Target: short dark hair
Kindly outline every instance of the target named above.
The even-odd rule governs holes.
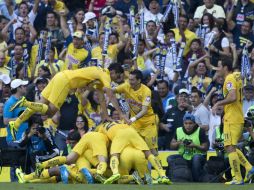
[[[71,141],[69,140],[77,141],[78,142],[79,141],[81,137],[79,132],[77,131],[79,130],[72,130],[68,133],[67,140]]]
[[[163,84],[166,84],[167,88],[170,88],[168,81],[167,81],[163,79],[164,80],[159,80],[157,83],[157,85],[165,83]]]
[[[198,89],[198,88],[194,86],[193,88],[192,86],[191,93],[197,93],[200,98],[202,98],[203,95],[201,91],[199,90]]]
[[[155,24],[156,27],[156,22],[152,20],[149,20],[146,24],[146,28],[148,24],[151,23]]]
[[[53,11],[47,11],[46,15],[51,14],[53,14],[55,18],[57,18],[57,14]]]
[[[253,27],[253,21],[250,19],[246,18],[244,21],[244,22],[248,22],[250,25],[251,30]]]
[[[18,30],[22,30],[25,35],[25,30],[21,27],[17,27],[15,30],[15,35]]]
[[[188,23],[189,21],[189,17],[187,15],[183,14],[182,13],[179,17],[179,18],[182,17],[186,19]]]
[[[39,124],[37,125],[43,126],[43,122],[40,115],[33,115],[29,118],[28,123],[29,127],[30,127],[34,124]]]
[[[116,63],[114,63],[112,64],[108,67],[109,72],[110,71],[115,71],[117,73],[124,73],[124,69],[123,68],[120,64]]]
[[[130,73],[131,75],[135,75],[135,76],[137,80],[141,80],[142,82],[143,78],[143,75],[141,71],[136,69],[136,70],[131,71]]]
[[[225,55],[222,60],[221,58],[221,62],[222,66],[223,67],[227,66],[228,70],[229,71],[233,71],[233,67],[232,62],[233,62],[231,58],[227,58]]]
[[[200,39],[196,38],[197,39],[193,39],[191,42],[191,45],[195,42],[199,44],[201,46],[202,43]]]
[[[175,32],[174,31],[170,29],[170,30],[167,31],[166,34],[171,33],[172,33],[175,38]]]

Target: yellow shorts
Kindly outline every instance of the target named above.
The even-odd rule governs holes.
[[[85,155],[84,153],[83,155],[87,161],[91,164],[91,166],[95,167],[99,164],[99,160],[98,160],[97,156],[93,156],[93,151],[90,149],[89,149],[85,151]]]
[[[128,128],[124,129],[120,129],[117,133],[112,141],[110,153],[113,154],[121,153],[125,147],[126,147],[129,145],[139,150],[149,150],[149,149],[146,143],[138,133],[132,128]]]
[[[108,156],[107,151],[108,141],[107,137],[103,134],[98,132],[90,132],[86,134],[85,134],[75,146],[72,151],[77,153],[79,156],[83,155],[86,151],[90,149],[92,152],[92,154],[91,154],[93,157],[98,156],[104,156],[106,159]]]
[[[83,156],[83,155],[79,157],[75,164],[76,164],[77,168],[79,168],[80,171],[81,169],[84,168],[90,169],[91,167],[91,165],[89,161]]]
[[[150,124],[151,125],[144,127],[146,128],[142,127],[138,126],[139,125],[134,125],[135,130],[139,133],[140,136],[144,139],[147,144],[150,150],[151,149],[157,149],[158,147],[158,137],[157,128],[155,124],[156,123],[154,123]]]
[[[148,163],[143,152],[130,146],[126,147],[120,154],[119,169],[119,173],[122,175],[129,175],[130,170],[134,170],[138,171],[139,174],[142,179],[147,171],[147,167]]]
[[[224,134],[224,146],[234,145],[238,145],[237,144],[242,135],[243,128],[243,124],[224,124],[223,132]]]
[[[54,77],[45,88],[41,93],[43,97],[51,103],[58,109],[60,110],[60,109],[64,102],[70,90],[69,81],[69,80],[65,75],[65,74],[61,72],[57,74]]]

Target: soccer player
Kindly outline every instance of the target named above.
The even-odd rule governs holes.
[[[107,94],[116,109],[120,110],[118,103],[114,96],[111,94],[110,85],[110,77],[108,73],[104,70],[98,67],[89,67],[75,70],[66,70],[57,74],[53,78],[42,92],[42,103],[34,102],[29,102],[23,97],[10,109],[12,110],[19,106],[27,107],[27,109],[14,121],[9,122],[9,126],[13,137],[18,128],[20,124],[27,120],[30,116],[36,112],[41,112],[39,113],[45,114],[51,117],[60,109],[66,98],[70,90],[84,87],[90,85],[96,85],[96,88],[100,90],[104,90]],[[103,93],[100,93],[101,105],[102,110],[104,115],[104,119],[107,119],[108,117],[106,109],[106,105]]]
[[[224,143],[225,149],[228,154],[230,165],[232,170],[235,175],[233,180],[229,182],[225,184],[234,185],[244,184],[240,169],[240,164],[246,168],[246,174],[245,181],[248,181],[254,174],[254,168],[248,161],[240,150],[236,146],[239,140],[242,135],[244,121],[244,117],[242,109],[243,100],[242,93],[243,84],[240,72],[233,72],[232,64],[229,60],[224,60],[218,64],[220,69],[221,74],[225,77],[225,81],[223,86],[224,100],[218,101],[211,110],[215,113],[218,106],[224,106],[224,113],[225,111],[224,120],[224,131],[223,129],[224,137]]]
[[[143,77],[142,72],[138,70],[133,70],[135,71],[130,72],[129,79],[129,83],[127,82],[116,87],[111,90],[115,93],[124,94],[127,101],[129,105],[131,117],[130,119],[125,119],[129,125],[133,126],[139,134],[143,137],[152,153],[156,156],[158,155],[157,148],[158,147],[157,142],[157,136],[156,117],[153,111],[151,104],[151,90],[146,86],[141,83]]]
[[[80,171],[85,177],[88,183],[93,183],[93,178],[87,168],[87,160],[83,158],[85,153],[87,150],[91,150],[91,155],[99,160],[99,162],[97,166],[96,175],[95,179],[103,182],[104,180],[103,174],[104,174],[107,168],[107,159],[108,155],[107,153],[108,139],[104,134],[96,132],[89,132],[82,136],[81,140],[76,144],[72,151],[67,157],[63,156],[59,156],[44,162],[40,163],[37,164],[37,167],[38,173],[42,173],[39,175],[45,177],[43,178],[48,178],[49,176],[48,170],[43,170],[42,172],[42,169],[49,168],[58,165],[66,164],[68,165],[76,163]]]
[[[123,123],[117,122],[108,122],[103,124],[98,127],[98,131],[104,134],[111,140],[110,157],[110,167],[113,173],[114,174],[103,183],[106,184],[110,184],[119,179],[121,175],[120,176],[119,169],[119,158],[120,154],[123,150],[125,148],[129,145],[130,145],[135,148],[144,152],[146,157],[159,174],[160,178],[159,182],[162,183],[167,184],[171,184],[171,182],[165,175],[165,173],[161,165],[159,160],[152,154],[143,138],[137,133],[137,131],[130,126]]]

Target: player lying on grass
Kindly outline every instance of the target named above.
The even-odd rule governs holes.
[[[113,173],[114,174],[103,183],[106,184],[110,184],[119,179],[121,175],[120,176],[119,169],[119,157],[124,148],[130,145],[135,148],[144,152],[146,158],[156,170],[159,174],[160,180],[159,178],[159,183],[170,184],[171,184],[171,181],[167,178],[159,160],[151,153],[146,143],[143,139],[137,132],[136,130],[129,125],[119,122],[108,122],[98,126],[98,131],[104,134],[111,140],[110,157],[110,167]]]
[[[118,103],[115,97],[110,89],[110,83],[111,81],[110,76],[107,71],[98,67],[89,67],[75,70],[66,70],[57,74],[53,78],[42,92],[42,98],[41,103],[35,102],[29,102],[23,97],[12,107],[10,111],[21,106],[28,108],[14,121],[9,122],[9,125],[12,136],[15,138],[15,134],[21,123],[25,121],[33,114],[37,112],[48,115],[50,118],[60,109],[64,102],[70,90],[74,89],[83,88],[87,86],[93,86],[100,91],[100,101],[103,115],[103,119],[109,119],[107,113],[105,100],[102,91],[104,91],[110,99],[115,108],[120,111]],[[118,72],[113,70],[112,70],[109,72]]]

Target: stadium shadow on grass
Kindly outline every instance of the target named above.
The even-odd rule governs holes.
[[[222,190],[226,189],[231,190],[236,190],[240,189],[243,190],[248,190],[253,189],[253,184],[249,184],[238,186],[229,186],[222,184],[215,184],[209,183],[211,184],[191,183],[176,183],[172,185],[142,185],[144,186],[138,185],[103,185],[98,184],[94,185],[78,184],[66,184],[68,185],[60,184],[30,184],[8,183],[0,183],[0,190],[7,190],[5,189],[14,190],[12,189],[19,190],[68,190],[72,189],[79,190],[129,190],[207,190],[209,189]]]

